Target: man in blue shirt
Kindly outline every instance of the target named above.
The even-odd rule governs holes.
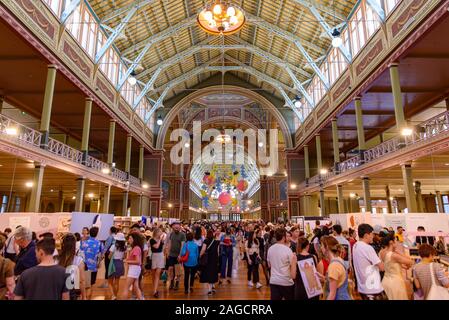
[[[91,275],[91,279],[90,286],[86,291],[87,291],[88,300],[92,299],[91,298],[92,292],[91,288],[96,282],[97,274],[98,270],[98,266],[101,261],[102,257],[103,246],[101,242],[96,239],[99,231],[98,227],[92,227],[89,231],[90,237],[86,240],[81,243],[80,251],[84,254],[84,261],[87,267],[87,268]]]
[[[15,230],[14,235],[15,243],[20,247],[20,251],[17,257],[14,273],[15,276],[20,276],[24,271],[37,265],[38,263],[36,256],[36,250],[35,243],[32,239],[32,233],[30,229],[24,227],[20,227]]]

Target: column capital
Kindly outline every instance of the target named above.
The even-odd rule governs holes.
[[[95,100],[91,97],[87,97],[85,98],[86,102],[92,102]]]
[[[110,119],[109,122],[112,123],[116,123],[116,120],[114,119]]]
[[[389,64],[388,67],[390,68],[394,67],[398,67],[399,66],[399,62],[393,62]]]
[[[57,66],[53,64],[50,64],[46,67],[49,69],[56,69],[57,71],[58,67]]]
[[[362,96],[360,95],[359,95],[355,97],[354,100],[355,101],[361,101],[362,100]]]
[[[127,133],[127,137],[129,138],[130,136],[132,138],[133,137],[132,133]]]
[[[333,122],[337,122],[338,119],[335,117],[330,120]]]

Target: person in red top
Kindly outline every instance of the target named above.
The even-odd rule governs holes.
[[[353,252],[352,250],[355,243],[357,242],[355,238],[356,237],[356,233],[354,229],[349,228],[349,238],[348,240],[350,244],[351,250],[351,252]]]
[[[142,239],[139,234],[135,233],[130,233],[128,236],[128,243],[132,248],[125,262],[128,264],[128,272],[123,294],[123,299],[128,299],[128,295],[130,286],[132,286],[137,299],[138,300],[142,300],[142,293],[139,286],[139,278],[141,271],[143,246]]]

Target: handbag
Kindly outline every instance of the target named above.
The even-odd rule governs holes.
[[[449,291],[448,289],[443,287],[436,284],[435,279],[433,264],[432,262],[430,265],[430,270],[432,283],[426,300],[449,300]]]
[[[201,256],[200,257],[199,262],[200,266],[204,266],[203,267],[207,265],[208,259],[208,251],[212,244],[214,243],[215,239],[212,240],[212,241],[206,249],[205,253]]]
[[[114,259],[115,248],[113,252],[112,250],[112,258],[109,263],[108,270],[108,276],[110,276],[116,272],[116,268],[115,265],[113,257]]]
[[[180,257],[179,262],[184,263],[188,261],[189,255],[189,251],[187,247],[187,244],[185,244],[186,248],[186,251],[184,255]]]
[[[161,281],[167,281],[168,278],[167,273],[165,270],[161,275],[160,278]]]

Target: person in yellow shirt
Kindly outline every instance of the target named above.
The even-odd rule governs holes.
[[[404,241],[403,233],[404,231],[403,227],[399,226],[397,228],[397,233],[396,231],[395,237],[398,242],[402,244]]]

